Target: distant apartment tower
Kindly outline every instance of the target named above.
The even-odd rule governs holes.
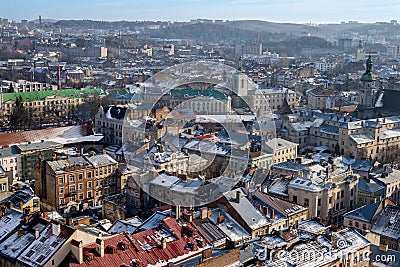
[[[388,46],[387,49],[387,59],[392,59],[397,60],[398,58],[399,50],[399,46],[395,46],[391,45],[393,46]]]
[[[352,45],[352,39],[348,38],[343,38],[338,40],[338,44],[339,50],[343,51],[347,51],[351,49]]]

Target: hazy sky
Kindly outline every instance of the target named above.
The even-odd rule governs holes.
[[[0,0],[0,17],[14,20],[27,19],[36,19],[41,14],[42,18],[59,19],[84,19],[107,20],[154,20],[185,21],[195,18],[226,19],[256,19],[279,22],[336,22],[352,20],[357,20],[361,22],[389,21],[394,18],[400,21],[400,0],[382,0],[378,1],[364,0],[234,0],[60,0]]]

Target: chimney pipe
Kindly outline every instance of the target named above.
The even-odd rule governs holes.
[[[40,234],[40,229],[39,228],[35,228],[35,239],[39,239],[38,238]]]
[[[167,245],[166,238],[163,238],[161,242],[162,242],[162,249],[166,249]]]
[[[60,225],[56,223],[52,223],[52,234],[56,236],[58,236],[60,233],[61,232]]]
[[[240,203],[241,193],[240,188],[237,192],[236,190],[236,202],[239,203]]]
[[[271,209],[270,214],[270,218],[273,219],[274,219],[274,209]]]
[[[176,205],[178,206],[175,206],[175,212],[177,221],[180,217],[180,212],[181,214],[180,209],[180,205]]]

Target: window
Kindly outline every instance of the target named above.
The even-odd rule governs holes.
[[[310,199],[306,198],[304,200],[304,206],[309,206],[309,200]]]
[[[63,184],[64,183],[63,179],[64,180],[63,178],[59,178],[58,180],[59,184]]]
[[[362,229],[363,227],[363,231],[364,230],[368,229],[366,228],[366,224],[363,224]]]
[[[293,196],[293,202],[297,204],[297,196]]]
[[[43,261],[46,257],[42,255],[41,254],[37,260],[38,263],[42,263]]]
[[[359,223],[357,222],[355,222],[355,227],[358,228],[359,227]]]
[[[318,199],[318,206],[321,206],[321,199]]]
[[[344,190],[342,190],[341,193],[341,198],[345,197],[344,196]]]
[[[83,193],[79,193],[78,197],[81,201],[83,198]]]
[[[351,196],[355,195],[354,194],[354,189],[351,189]]]
[[[87,172],[87,177],[90,178],[91,178],[91,172]]]
[[[87,192],[87,197],[90,198],[92,198],[92,192],[90,191]]]
[[[79,174],[78,179],[81,180],[83,179],[83,174]]]
[[[91,188],[92,186],[92,182],[90,181],[88,182],[87,183],[87,188]]]
[[[32,256],[33,255],[35,251],[34,250],[30,250],[26,255],[27,258],[28,256],[28,258]]]
[[[78,186],[78,190],[83,190],[83,183],[79,183]]]
[[[74,175],[70,175],[69,177],[69,181],[72,182],[76,181],[75,180],[75,176]]]
[[[333,203],[332,202],[332,197],[329,197],[329,204]]]
[[[64,204],[64,199],[63,198],[59,198],[59,204],[62,205]]]
[[[59,188],[59,192],[60,196],[62,194],[64,194],[64,188],[60,187],[62,188]]]
[[[75,185],[71,185],[70,187],[69,185],[69,191],[70,193],[74,193],[76,190]]]
[[[353,224],[352,220],[349,220],[349,226],[353,226]]]
[[[337,192],[337,199],[341,198],[340,197],[340,192]]]

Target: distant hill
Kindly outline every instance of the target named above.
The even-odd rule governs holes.
[[[59,20],[53,19],[42,19],[42,23],[48,24],[52,24],[57,22]],[[33,22],[34,23],[39,24],[39,19],[37,19],[33,20],[29,21],[29,22]]]

